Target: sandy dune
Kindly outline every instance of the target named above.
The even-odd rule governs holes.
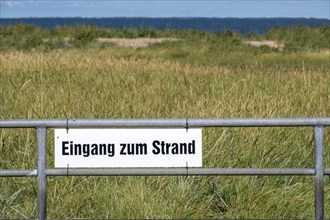
[[[108,43],[106,42],[114,43],[120,46],[135,48],[139,48],[146,47],[152,44],[163,43],[161,42],[172,41],[176,41],[179,39],[171,38],[136,38],[132,39],[124,38],[97,38],[96,41],[100,43]],[[268,40],[263,40],[265,41],[244,41],[244,43],[255,47],[268,46],[268,47],[277,49],[281,52],[284,48],[286,46],[282,43],[277,42]]]
[[[132,39],[122,38],[97,38],[96,41],[102,43],[104,43],[109,42],[114,43],[120,46],[136,48],[140,48],[149,46],[150,44],[163,43],[161,42],[172,41],[176,41],[179,39],[171,38],[136,38]]]
[[[263,40],[265,41],[245,41],[243,42],[247,44],[255,47],[268,46],[268,47],[278,49],[280,51],[282,51],[284,49],[285,45],[282,43],[277,42],[268,40]]]

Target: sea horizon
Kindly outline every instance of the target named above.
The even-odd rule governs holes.
[[[330,19],[310,18],[290,18],[286,17],[268,18],[250,18],[230,17],[224,18],[212,17],[30,17],[26,18],[0,18],[0,26],[6,26],[18,24],[25,24],[32,25],[43,28],[51,29],[61,27],[80,25],[93,25],[99,28],[113,28],[117,29],[134,28],[146,28],[162,30],[167,29],[171,29],[176,30],[180,29],[191,30],[201,30],[209,32],[220,32],[226,30],[232,30],[242,34],[251,34],[249,33],[265,34],[269,29],[277,27],[288,28],[298,26],[318,27],[325,26],[330,24]]]

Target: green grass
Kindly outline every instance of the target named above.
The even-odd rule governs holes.
[[[1,44],[0,119],[21,118],[132,118],[271,117],[330,117],[330,98],[329,49],[324,46],[309,46],[305,48],[298,45],[282,51],[265,48],[254,48],[242,43],[245,38],[232,33],[213,35],[201,32],[161,33],[155,32],[156,36],[176,37],[183,40],[138,49],[124,48],[113,45],[101,45],[91,41],[83,46],[74,41],[65,46],[51,47],[46,50],[43,44],[31,47],[23,48]],[[223,177],[48,177],[47,205],[49,218],[283,218],[314,218],[314,180],[312,176],[283,176]],[[203,133],[203,167],[270,167],[313,167],[313,128],[204,128]],[[37,216],[37,182],[35,177],[27,178],[0,178],[0,218],[33,218]],[[36,140],[35,129],[0,129],[0,169],[33,169],[37,167]],[[53,129],[48,129],[47,146],[47,167],[54,167]],[[325,129],[325,166],[330,167],[330,128]],[[289,30],[277,36],[273,34],[264,38],[294,39],[294,31]],[[61,29],[51,35],[60,40],[67,36],[71,29]],[[325,201],[330,200],[329,178],[325,178]],[[330,218],[330,205],[326,202],[326,217]],[[37,29],[44,37],[49,37],[47,31]],[[133,36],[140,31],[130,30]],[[111,31],[104,29],[104,35]]]

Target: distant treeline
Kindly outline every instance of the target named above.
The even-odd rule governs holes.
[[[28,24],[37,26],[43,28],[52,29],[58,27],[65,27],[79,25],[92,25],[100,28],[133,29],[137,28],[142,29],[152,29],[163,30],[168,29],[175,30],[179,29],[190,30],[201,30],[215,33],[226,30],[233,30],[238,33],[243,34],[257,33],[258,34],[264,34],[272,28],[277,27],[287,28],[297,26],[319,27],[325,25],[329,25],[329,19],[301,18],[174,18],[155,18],[135,17],[127,18],[123,17],[113,18],[83,18],[77,17],[75,18],[14,18],[8,19],[4,18],[0,19],[0,25],[4,26],[20,24]]]

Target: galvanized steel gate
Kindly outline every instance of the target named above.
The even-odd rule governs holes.
[[[46,206],[47,176],[163,176],[209,175],[307,175],[314,176],[315,180],[315,219],[324,219],[324,175],[330,175],[330,168],[324,168],[324,126],[330,126],[330,117],[324,118],[222,118],[168,119],[18,119],[0,120],[0,128],[36,128],[37,134],[38,160],[37,169],[29,170],[0,170],[0,177],[20,177],[37,176],[38,180],[38,220],[46,219]],[[47,128],[151,128],[202,128],[205,127],[314,127],[314,168],[188,168],[151,168],[93,169],[69,169],[69,173],[67,169],[48,169],[46,166],[46,144]]]

